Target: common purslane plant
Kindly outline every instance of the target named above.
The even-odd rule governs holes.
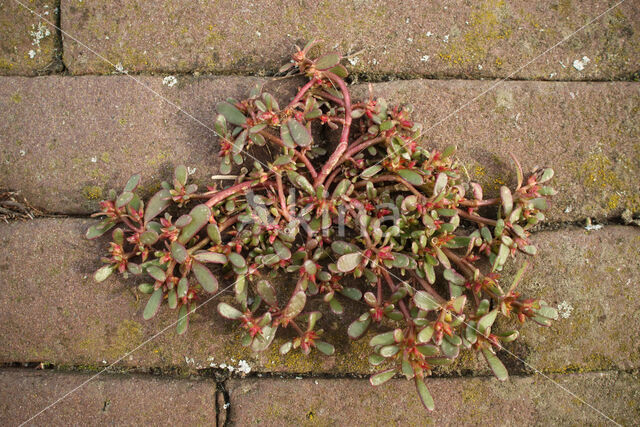
[[[222,174],[238,171],[232,184],[221,189],[215,184],[202,191],[188,181],[188,168],[178,165],[172,183],[166,182],[146,203],[134,193],[141,177],[133,175],[120,195],[113,191],[101,204],[103,220],[86,231],[91,240],[113,230],[106,264],[96,272],[95,279],[102,282],[114,272],[147,276],[151,279],[137,288],[149,296],[142,317],[150,320],[165,301],[168,308],[178,312],[177,331],[184,334],[195,306],[220,290],[219,280],[235,290],[235,304],[219,303],[217,309],[223,317],[236,320],[243,331],[241,344],[259,352],[269,347],[280,329],[291,328],[297,336],[279,347],[282,354],[295,350],[333,355],[335,348],[323,339],[318,324],[322,312],[307,309],[314,297],[339,316],[348,307],[357,307],[359,317],[345,329],[350,339],[361,339],[373,324],[389,331],[371,337],[369,362],[380,369],[369,381],[378,386],[399,373],[414,381],[425,408],[435,407],[424,381],[435,366],[450,364],[463,348],[481,353],[499,380],[507,379],[507,371],[494,352],[519,336],[517,331],[493,333],[492,326],[499,315],[548,326],[558,313],[543,301],[523,297],[515,290],[524,269],[507,288],[499,280],[504,264],[518,252],[535,255],[528,230],[543,220],[548,197],[556,192],[545,184],[554,176],[551,169],[535,169],[526,179],[516,159],[517,187],[500,187],[500,197],[485,199],[480,184],[464,180],[452,146],[440,151],[419,145],[421,126],[411,120],[410,106],[391,106],[381,98],[352,102],[340,54],[332,52],[312,59],[308,56],[313,42],[296,52],[282,72],[304,75],[309,79],[286,106],[281,107],[273,96],[256,88],[245,101],[229,100],[218,103],[214,127],[219,136]],[[268,144],[273,157],[263,163],[255,158],[253,147]],[[334,129],[337,141],[319,137],[323,128]],[[344,304],[351,299],[361,304]]]

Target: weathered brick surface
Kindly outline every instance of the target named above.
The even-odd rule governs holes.
[[[54,25],[57,21],[58,7],[59,1],[53,0],[20,0],[21,3],[41,16],[32,13],[14,0],[5,0],[0,3],[0,75],[34,75],[59,70],[61,66],[59,49],[61,44]]]
[[[113,72],[115,63],[132,72],[213,72],[256,73],[273,72],[289,59],[296,43],[301,46],[314,37],[325,40],[325,47],[354,52],[364,50],[351,68],[376,79],[384,75],[491,77],[511,76],[524,79],[604,79],[627,78],[640,67],[640,4],[636,1],[628,1],[531,64],[527,63],[602,13],[613,4],[590,0],[578,4],[569,2],[483,1],[424,2],[416,0],[395,3],[379,0],[361,0],[330,2],[273,0],[268,2],[237,1],[199,2],[178,1],[155,7],[143,1],[96,1],[62,0],[62,28],[109,60],[110,64],[69,38],[65,39],[64,62],[74,74]],[[586,56],[590,60],[581,72],[572,66],[574,60],[580,60]]]
[[[625,208],[640,212],[640,192],[636,184],[640,178],[639,110],[640,86],[636,83],[507,82],[493,89],[494,82],[412,80],[374,85],[374,94],[399,103],[410,102],[416,107],[415,119],[425,124],[425,144],[440,147],[455,143],[471,179],[485,183],[487,194],[495,194],[504,180],[513,184],[515,176],[508,152],[514,152],[527,171],[538,165],[552,166],[557,172],[553,184],[560,191],[549,214],[551,221],[575,220],[616,216]],[[218,144],[214,133],[126,76],[114,77],[51,77],[34,79],[0,78],[0,114],[7,119],[0,123],[0,187],[20,190],[36,206],[52,211],[70,213],[88,213],[96,210],[98,202],[111,187],[121,188],[132,173],[143,173],[142,190],[146,195],[156,188],[161,178],[169,178],[173,166],[182,162],[197,169],[193,177],[200,183],[209,183],[208,176],[216,172]],[[251,78],[180,78],[176,87],[163,86],[160,78],[135,77],[159,94],[169,99],[208,127],[212,127],[216,102],[228,96],[245,97],[252,85],[266,80]],[[266,88],[282,95],[295,86],[295,82],[283,80],[268,82]],[[367,97],[365,86],[355,86],[356,97]],[[485,92],[476,102],[470,102]]]
[[[163,86],[162,79],[146,77],[68,77],[24,78],[0,78],[0,114],[4,119],[0,125],[0,187],[21,190],[24,196],[35,205],[54,212],[75,213],[93,213],[110,188],[121,188],[131,174],[140,172],[143,177],[141,192],[149,195],[158,188],[161,180],[172,177],[174,166],[182,163],[196,169],[191,179],[201,183],[210,183],[209,176],[218,171],[218,142],[213,130],[216,103],[230,96],[243,96],[255,84],[264,80],[252,78],[181,78],[178,87]],[[267,86],[276,90],[283,85],[275,82]]]
[[[94,374],[84,374],[18,369],[0,370],[0,424],[5,425],[18,425],[36,414],[75,388],[81,386],[77,391],[72,393],[29,423],[37,426],[91,425],[215,425],[216,415],[215,397],[216,383],[209,380],[194,380],[170,379],[148,376],[103,374],[83,385]]]
[[[164,307],[154,319],[146,322],[141,319],[147,297],[136,293],[134,279],[124,280],[112,277],[102,284],[93,283],[92,273],[100,266],[99,257],[105,252],[106,241],[88,242],[81,237],[92,221],[73,219],[43,219],[0,226],[0,272],[0,341],[7,344],[0,347],[0,362],[44,361],[59,364],[101,366],[114,361],[175,321],[177,314]],[[565,316],[548,329],[527,324],[522,330],[523,338],[508,349],[517,359],[503,351],[500,355],[513,373],[528,371],[563,372],[570,370],[633,369],[640,367],[640,349],[631,343],[640,341],[640,299],[634,290],[640,282],[640,274],[634,261],[640,249],[640,232],[637,228],[613,226],[595,232],[573,229],[535,234],[534,241],[540,249],[521,286],[523,295],[542,296],[553,306],[562,305]],[[199,309],[192,319],[187,336],[177,337],[173,326],[125,358],[119,365],[142,368],[153,367],[203,368],[224,363],[235,368],[243,358],[257,372],[369,373],[367,338],[353,343],[347,338],[343,328],[361,312],[358,306],[351,307],[344,317],[332,315],[322,306],[325,315],[321,321],[330,341],[337,346],[336,356],[327,358],[316,353],[308,359],[296,351],[284,357],[277,354],[282,338],[278,338],[267,353],[254,355],[239,345],[236,325],[219,317],[215,312],[217,301],[232,298],[226,294]],[[466,372],[487,373],[484,362],[471,354],[464,354],[446,373]],[[504,282],[509,283],[511,274],[506,274]],[[501,320],[502,328],[510,326]],[[222,280],[222,287],[230,284]]]
[[[492,378],[470,378],[428,379],[427,384],[435,402],[435,411],[429,414],[420,404],[412,382],[400,378],[375,389],[366,380],[344,379],[303,379],[268,379],[232,380],[228,385],[231,403],[227,416],[234,425],[486,425],[604,425],[609,422],[606,418],[561,388],[565,388],[621,425],[635,425],[640,408],[640,385],[637,374],[608,372],[584,374],[523,377],[513,377],[504,384]]]

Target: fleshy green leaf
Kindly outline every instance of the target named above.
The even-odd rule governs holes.
[[[422,310],[429,311],[437,309],[440,305],[434,298],[434,297],[429,294],[425,291],[420,290],[416,292],[413,298],[416,305]]]
[[[287,122],[290,132],[291,136],[298,146],[307,147],[313,142],[311,135],[305,126],[303,125],[295,119],[291,119]]]
[[[174,173],[174,177],[177,182],[182,186],[185,186],[187,181],[188,175],[188,170],[186,166],[182,165],[178,165],[175,169]]]
[[[283,315],[285,318],[292,319],[298,315],[304,308],[306,301],[306,295],[304,291],[298,291],[292,296],[284,310]]]
[[[350,253],[343,255],[339,258],[337,262],[337,266],[338,270],[344,273],[347,273],[354,270],[358,266],[362,260],[362,254],[358,252],[354,253]]]
[[[397,174],[413,185],[422,185],[424,182],[422,177],[420,174],[413,170],[407,169],[402,169],[397,171]]]
[[[230,305],[223,302],[218,304],[217,309],[220,314],[225,318],[235,320],[241,318],[243,315],[243,313]]]
[[[147,303],[143,312],[143,319],[147,320],[151,319],[157,312],[163,298],[163,292],[162,288],[157,288],[153,293],[149,299]]]
[[[85,237],[90,240],[95,239],[101,236],[115,226],[116,222],[108,218],[103,220],[99,223],[90,227],[86,232]]]
[[[199,252],[193,255],[193,258],[201,262],[206,263],[226,264],[228,260],[224,254],[215,252],[203,251],[204,252]]]
[[[322,341],[315,341],[315,345],[318,350],[324,354],[328,356],[330,356],[334,354],[335,350],[334,346],[326,342]]]
[[[191,216],[192,220],[189,224],[182,229],[178,239],[179,243],[185,244],[198,233],[201,229],[207,225],[211,214],[210,208],[206,204],[201,204],[196,206],[189,212],[189,216]]]
[[[211,271],[207,267],[200,263],[195,260],[192,264],[192,269],[195,276],[197,280],[206,292],[212,293],[216,292],[218,288],[218,281]]]
[[[477,328],[480,333],[484,335],[487,335],[489,329],[493,324],[495,320],[498,313],[498,309],[494,309],[479,319]]]
[[[165,271],[160,268],[160,267],[154,265],[150,265],[152,266],[147,267],[147,272],[151,277],[160,282],[164,282],[166,280],[166,276]]]
[[[105,280],[112,274],[115,269],[115,265],[105,265],[96,271],[94,275],[94,278],[96,282],[101,282]]]
[[[358,339],[362,337],[366,332],[371,322],[371,317],[367,316],[365,320],[356,319],[355,321],[350,324],[347,331],[348,335],[351,339]]]
[[[383,371],[373,375],[370,377],[370,381],[371,385],[376,386],[378,386],[386,382],[391,379],[395,375],[396,371],[395,367],[394,369]]]
[[[420,399],[424,407],[429,411],[433,411],[435,407],[433,399],[424,382],[422,378],[415,377],[414,380]]]
[[[188,327],[188,319],[189,315],[188,311],[187,306],[186,304],[183,304],[180,308],[178,316],[177,327],[177,332],[180,336],[181,335],[185,333]]]
[[[240,110],[233,105],[225,101],[217,103],[216,108],[217,112],[225,117],[228,122],[237,125],[242,125],[246,123],[247,119]]]
[[[188,253],[185,247],[177,241],[173,241],[171,244],[171,252],[172,256],[176,262],[180,264],[184,263],[187,259],[188,257]]]
[[[330,69],[338,65],[340,61],[341,57],[337,52],[332,52],[325,54],[320,57],[316,60],[315,65],[316,69],[321,71]]]
[[[154,218],[167,208],[171,202],[171,193],[166,189],[161,189],[150,199],[146,207],[144,217],[144,221],[147,222]]]
[[[186,296],[188,291],[188,280],[186,277],[182,277],[179,281],[178,283],[177,290],[177,296],[178,298],[182,298]]]
[[[370,340],[369,345],[373,347],[373,346],[382,345],[389,345],[395,343],[394,335],[394,331],[390,331],[385,333],[379,334],[375,336]]]
[[[508,373],[504,365],[494,353],[491,349],[487,347],[483,347],[482,350],[483,355],[494,374],[500,381],[505,381],[508,377]]]
[[[228,256],[229,260],[235,267],[240,268],[244,268],[246,265],[246,261],[243,256],[235,252],[231,252]]]
[[[276,295],[275,290],[269,281],[263,279],[258,281],[256,285],[256,289],[258,293],[266,303],[272,306],[277,306],[277,299]]]
[[[346,296],[346,297],[355,301],[359,301],[362,297],[362,292],[358,289],[350,287],[346,287],[339,291],[342,295]]]
[[[364,170],[360,175],[364,178],[370,178],[377,174],[378,172],[382,170],[382,166],[380,165],[374,165]]]

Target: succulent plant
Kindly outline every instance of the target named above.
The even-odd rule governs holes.
[[[101,205],[102,221],[88,230],[86,236],[92,240],[112,230],[109,256],[94,277],[100,283],[115,272],[150,277],[137,288],[150,296],[143,313],[145,320],[153,317],[163,303],[178,312],[177,333],[184,333],[197,302],[220,290],[219,280],[235,290],[235,303],[219,302],[217,309],[223,317],[236,320],[243,331],[241,343],[257,352],[267,349],[280,329],[292,328],[298,336],[279,347],[282,354],[295,350],[333,355],[335,347],[322,339],[321,311],[308,309],[310,299],[317,299],[337,315],[354,308],[359,316],[344,331],[353,341],[362,338],[373,324],[388,331],[371,337],[369,363],[382,369],[370,378],[372,385],[380,385],[399,373],[414,381],[423,405],[430,410],[435,406],[424,380],[435,366],[450,364],[464,348],[481,353],[496,376],[505,381],[508,373],[496,354],[503,344],[517,339],[518,331],[491,332],[498,315],[548,326],[558,313],[543,301],[521,296],[515,289],[522,276],[523,267],[507,289],[499,280],[504,264],[518,252],[534,256],[536,249],[529,240],[530,228],[543,221],[548,197],[556,193],[548,184],[553,175],[552,169],[536,169],[525,178],[519,162],[513,157],[518,182],[513,190],[502,185],[499,197],[484,199],[481,185],[464,179],[453,145],[440,151],[419,145],[422,127],[411,119],[411,106],[391,106],[382,98],[353,102],[345,79],[347,72],[338,53],[330,52],[313,59],[309,55],[313,42],[296,52],[281,72],[306,76],[308,80],[286,106],[281,107],[272,95],[256,87],[244,101],[229,99],[218,104],[214,127],[220,138],[221,173],[237,172],[234,183],[224,188],[213,185],[203,191],[188,182],[188,168],[177,166],[172,183],[162,182],[162,188],[145,203],[135,192],[141,176],[133,176],[119,195],[113,190]],[[273,156],[263,163],[254,156],[254,146],[268,145]],[[337,141],[321,136],[323,127],[335,131]],[[292,278],[288,287],[275,279]],[[348,300],[358,301],[362,304],[344,304]]]

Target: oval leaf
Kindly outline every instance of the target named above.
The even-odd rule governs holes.
[[[428,311],[435,310],[440,306],[436,300],[430,294],[425,291],[420,290],[416,292],[413,298],[414,302],[415,302],[416,306],[423,310]]]
[[[337,262],[337,266],[338,270],[344,273],[349,272],[353,270],[359,265],[362,260],[362,254],[358,252],[354,253],[351,253],[343,255],[339,258]]]
[[[180,264],[184,263],[187,259],[188,257],[188,253],[186,249],[183,245],[176,241],[175,241],[171,243],[171,252],[172,256],[176,262]]]
[[[226,101],[222,101],[216,105],[216,109],[218,113],[223,115],[228,122],[237,125],[242,125],[246,123],[247,119],[240,110],[233,105]]]
[[[370,377],[370,381],[371,385],[376,386],[378,386],[386,382],[392,378],[395,374],[396,373],[396,369],[391,369],[389,370],[383,371],[373,375]]]
[[[197,280],[200,284],[207,292],[212,293],[216,292],[218,288],[218,281],[211,271],[201,263],[194,261],[192,265],[192,269]]]
[[[201,204],[196,206],[190,211],[189,215],[193,220],[186,226],[182,230],[178,239],[179,243],[186,244],[194,236],[205,226],[208,224],[209,219],[211,215],[211,211],[209,207],[205,204]]]
[[[199,252],[193,255],[193,258],[201,262],[207,263],[226,264],[228,260],[224,254],[213,252],[205,251],[203,252]]]
[[[417,391],[423,405],[428,411],[433,411],[435,406],[433,399],[424,382],[422,378],[415,377],[414,379]]]
[[[223,302],[218,304],[217,309],[220,314],[224,317],[228,319],[232,319],[233,320],[241,318],[243,315],[243,313],[230,305],[226,303]]]
[[[146,207],[144,217],[144,221],[147,222],[154,218],[158,215],[164,210],[168,207],[171,201],[171,193],[166,189],[162,189],[155,194],[149,201]]]
[[[151,319],[157,312],[163,298],[163,292],[162,288],[160,288],[155,290],[149,299],[145,307],[143,314],[143,319],[147,320]]]
[[[312,139],[311,135],[305,126],[295,119],[292,119],[287,122],[290,131],[290,135],[296,143],[298,145],[302,147],[307,147],[312,144]]]
[[[407,169],[402,169],[397,171],[397,174],[413,185],[421,185],[424,183],[423,179],[421,175],[415,171]]]

